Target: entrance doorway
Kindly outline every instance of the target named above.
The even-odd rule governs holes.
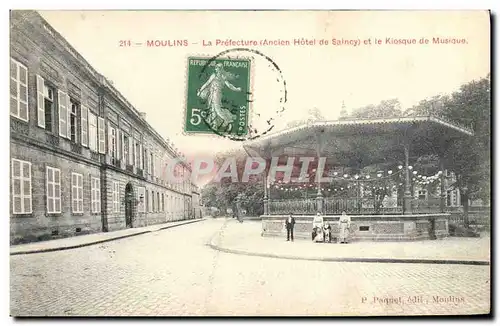
[[[134,226],[132,225],[133,219],[133,208],[134,198],[133,187],[131,183],[130,182],[126,184],[125,191],[125,214],[126,226],[127,228],[131,228]]]

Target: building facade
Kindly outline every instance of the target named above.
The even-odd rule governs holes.
[[[35,11],[11,11],[10,72],[10,174],[10,217],[11,243],[27,242],[88,233],[111,231],[178,220],[194,218],[198,200],[192,200],[195,187],[190,181],[190,168],[186,163],[172,164],[173,160],[182,158],[172,145],[163,139],[147,122],[144,115],[134,108],[107,79],[92,68],[79,53]],[[168,168],[173,170],[173,175],[185,181],[176,182],[167,176]]]

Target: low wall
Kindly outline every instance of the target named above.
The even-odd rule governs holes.
[[[351,215],[351,226],[350,241],[402,241],[441,238],[449,236],[448,225],[449,214],[443,213],[438,214],[391,215]],[[286,237],[286,230],[284,222],[287,217],[286,215],[262,215],[262,236],[271,236]],[[294,216],[296,222],[294,230],[294,234],[295,238],[311,239],[313,215],[306,215],[302,216]],[[339,216],[325,216],[324,221],[329,223],[332,228],[332,236],[337,237],[339,230]],[[431,230],[434,223],[434,231]]]

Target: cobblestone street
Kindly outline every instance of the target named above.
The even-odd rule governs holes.
[[[309,261],[244,256],[216,251],[206,245],[224,226],[225,219],[210,220],[97,245],[69,250],[36,254],[11,256],[11,315],[16,316],[63,316],[67,315],[106,316],[132,315],[137,316],[218,315],[374,315],[469,314],[489,312],[490,292],[490,266],[432,264],[364,263]],[[228,219],[227,224],[238,223]]]

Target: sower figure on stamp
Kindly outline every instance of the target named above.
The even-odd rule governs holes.
[[[236,87],[228,81],[237,77],[233,74],[224,70],[222,64],[218,63],[215,67],[215,71],[197,92],[197,96],[207,100],[208,111],[207,122],[212,125],[215,124],[216,117],[222,120],[222,124],[217,129],[230,131],[230,125],[234,120],[235,118],[229,109],[223,107],[222,102],[222,92],[225,86],[234,91],[240,92],[242,88]]]
[[[348,241],[349,235],[349,231],[351,224],[351,220],[349,216],[347,215],[345,211],[343,211],[341,216],[339,220],[339,228],[340,232],[339,237],[339,242],[342,243],[347,243]]]
[[[291,213],[290,213],[288,218],[286,219],[285,224],[287,231],[287,241],[290,241],[290,237],[292,242],[294,241],[294,233],[293,235],[294,230],[295,220]]]

